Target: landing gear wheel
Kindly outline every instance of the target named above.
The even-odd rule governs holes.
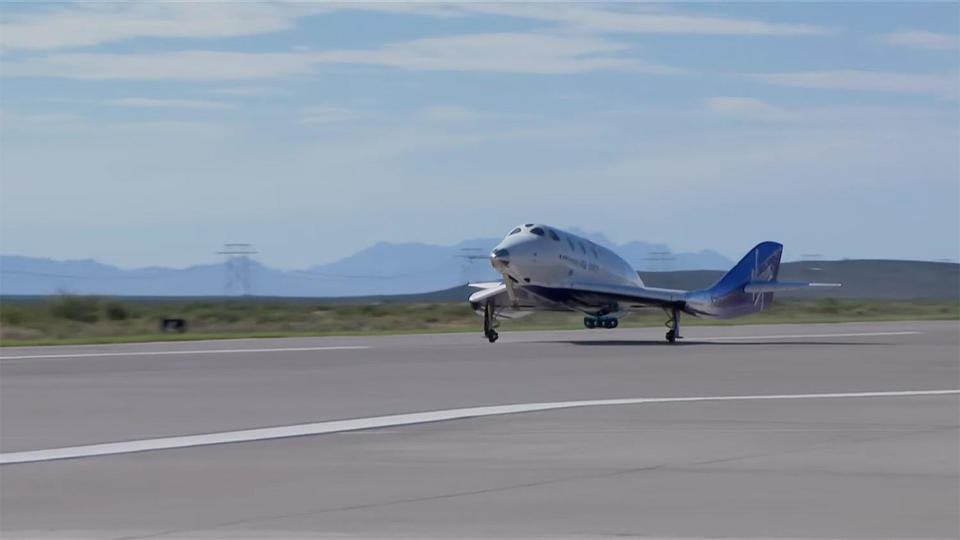
[[[679,331],[680,327],[680,311],[678,307],[674,307],[668,311],[670,318],[664,323],[669,329],[665,336],[666,340],[670,343],[676,343],[677,340],[681,338]]]
[[[497,324],[495,317],[494,307],[491,302],[487,302],[484,307],[484,335],[490,343],[496,342],[499,336],[499,335],[494,328]]]
[[[585,317],[584,320],[584,324],[586,328],[590,328],[591,329],[596,327],[598,322],[598,320],[592,317]]]

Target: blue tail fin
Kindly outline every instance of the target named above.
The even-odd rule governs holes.
[[[783,247],[780,243],[768,241],[757,245],[744,256],[733,268],[711,287],[702,292],[707,294],[711,299],[713,315],[720,317],[734,317],[765,310],[773,301],[773,292],[748,293],[743,290],[748,283],[776,282]]]

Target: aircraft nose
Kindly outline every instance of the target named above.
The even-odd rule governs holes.
[[[493,250],[490,256],[492,265],[495,269],[500,270],[508,266],[509,264],[509,250],[502,248]]]

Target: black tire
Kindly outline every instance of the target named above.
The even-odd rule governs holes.
[[[490,343],[492,343],[496,342],[499,336],[497,332],[492,330],[487,333],[487,337]]]
[[[612,318],[611,323],[609,328],[617,328],[619,323],[617,319],[613,319]]]
[[[675,331],[672,329],[667,332],[665,336],[667,341],[670,343],[675,343],[676,341],[676,335]]]

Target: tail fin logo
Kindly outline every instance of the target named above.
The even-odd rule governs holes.
[[[760,258],[760,250],[758,247],[754,252],[755,259],[749,282],[771,282],[776,280],[782,248],[774,251],[761,263]],[[761,311],[765,309],[766,293],[758,292],[751,294],[753,304],[757,309]]]
[[[773,298],[773,293],[769,292],[762,293],[746,292],[745,287],[752,282],[776,282],[783,245],[778,243],[767,241],[758,244],[744,255],[742,259],[716,283],[708,289],[697,291],[709,296],[711,304],[710,315],[722,317],[734,317],[767,309]]]

